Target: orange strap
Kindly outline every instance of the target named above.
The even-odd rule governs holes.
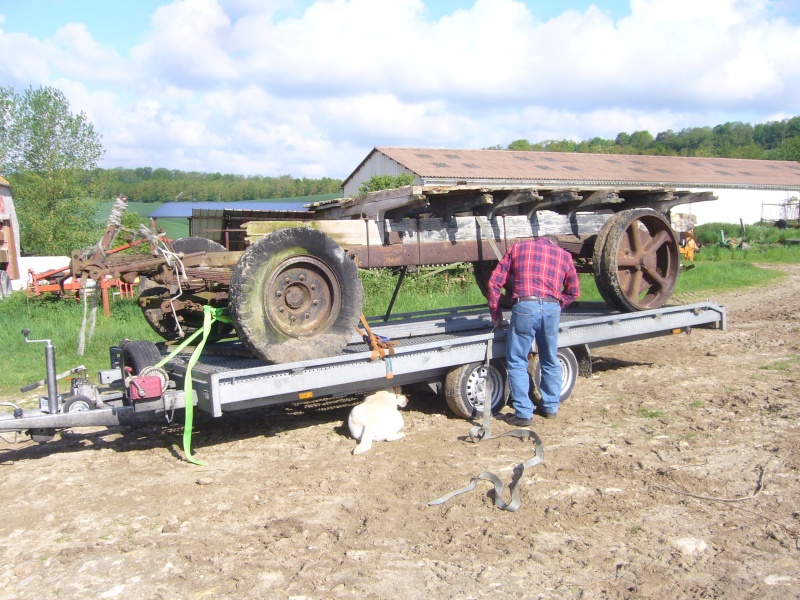
[[[384,359],[388,353],[389,356],[394,356],[394,347],[398,344],[393,341],[384,341],[372,332],[365,317],[362,312],[361,319],[361,323],[365,331],[363,331],[356,325],[356,331],[364,338],[372,352],[371,360]]]

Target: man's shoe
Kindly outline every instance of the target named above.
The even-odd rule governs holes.
[[[534,411],[534,415],[540,416],[546,419],[557,419],[557,412],[546,412],[542,408],[537,406]]]
[[[508,424],[519,427],[525,427],[533,425],[533,418],[525,419],[518,417],[514,414],[510,414],[505,417],[505,420]]]

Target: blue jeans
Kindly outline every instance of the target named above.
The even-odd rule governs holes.
[[[542,398],[542,408],[545,412],[554,413],[558,410],[562,386],[561,368],[557,355],[560,308],[558,303],[529,301],[514,304],[510,324],[507,335],[506,352],[508,378],[515,415],[524,419],[532,418],[534,409],[530,396],[530,376],[528,372],[528,356],[531,352],[535,340],[541,371],[540,393]]]

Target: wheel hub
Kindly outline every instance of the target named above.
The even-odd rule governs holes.
[[[310,335],[324,329],[336,318],[341,302],[338,292],[338,283],[334,274],[323,262],[311,256],[300,256],[291,258],[280,265],[269,279],[265,291],[265,312],[272,323],[287,335],[295,336]]]

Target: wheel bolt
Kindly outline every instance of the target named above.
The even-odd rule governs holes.
[[[305,276],[301,274],[299,277],[300,282],[301,281],[305,281]]]
[[[276,293],[276,297],[280,298],[282,296],[282,292],[281,291],[277,291]]]
[[[312,303],[315,307],[316,306],[319,304],[319,301],[315,299],[315,301],[314,299]]]
[[[316,290],[316,287],[318,287],[314,284],[313,283],[310,287],[310,288],[312,291]]]
[[[304,315],[306,320],[310,319],[310,314],[307,313]]]
[[[291,281],[292,280],[288,277],[285,278],[285,283],[289,284]]]
[[[284,312],[284,308],[282,307],[280,307],[278,308],[279,312],[283,313]]]

